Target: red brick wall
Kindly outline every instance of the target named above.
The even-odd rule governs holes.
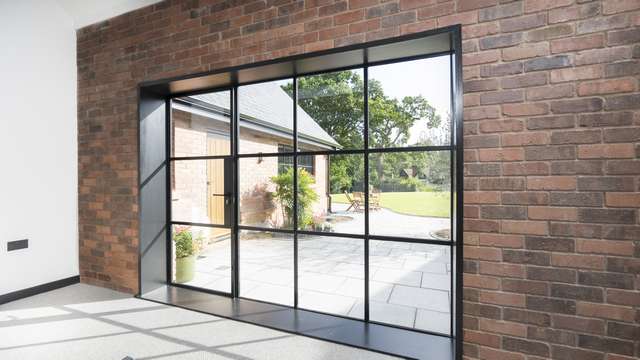
[[[640,144],[640,1],[634,0],[585,1],[580,0],[468,1],[406,0],[290,0],[212,1],[165,1],[78,31],[79,106],[80,224],[81,280],[129,292],[137,291],[136,86],[141,81],[181,75],[462,23],[464,44],[466,180],[465,236],[465,356],[470,359],[571,359],[620,360],[640,356],[640,227],[639,222]]]

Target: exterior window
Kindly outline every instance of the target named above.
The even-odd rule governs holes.
[[[315,175],[315,161],[313,155],[302,155],[298,157],[298,167],[306,170],[310,174]],[[289,168],[293,166],[293,157],[287,156],[279,156],[278,159],[278,173],[281,174],[285,172]],[[292,152],[293,148],[290,146],[282,144],[278,144],[278,153],[287,152]]]
[[[162,200],[167,212],[148,215],[149,219],[169,215],[167,270],[172,285],[198,288],[227,296],[244,298],[421,332],[458,336],[460,331],[461,274],[457,274],[462,258],[462,151],[461,116],[456,110],[462,96],[454,69],[453,53],[415,55],[419,45],[412,42],[406,58],[381,59],[381,52],[394,55],[399,45],[376,46],[362,53],[364,63],[339,66],[334,62],[351,61],[353,52],[327,62],[336,68],[314,69],[318,62],[293,61],[295,73],[264,79],[246,69],[232,70],[228,88],[216,87],[210,92],[183,92],[170,99],[171,111],[162,146],[169,157],[166,170],[160,167],[157,187],[167,187],[167,197]],[[147,207],[157,190],[149,193],[143,185]],[[154,228],[146,238],[162,232]]]

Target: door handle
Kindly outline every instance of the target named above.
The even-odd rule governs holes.
[[[232,194],[231,193],[227,193],[219,194],[213,193],[212,196],[222,196],[224,197],[224,201],[225,205],[229,205],[230,204],[230,200],[229,200],[232,196]]]

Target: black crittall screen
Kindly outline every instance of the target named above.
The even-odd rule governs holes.
[[[417,36],[358,46],[317,56],[307,55],[261,65],[262,71],[251,65],[218,73],[148,85],[167,103],[165,124],[166,174],[166,283],[221,295],[254,300],[417,331],[454,336],[458,319],[461,228],[461,104],[459,63],[451,33],[442,32],[436,40]]]

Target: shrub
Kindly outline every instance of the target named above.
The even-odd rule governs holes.
[[[314,178],[305,169],[300,169],[297,176],[298,184],[298,223],[300,227],[306,227],[312,224],[313,221],[311,208],[313,203],[318,200],[318,196],[311,186],[315,183]],[[293,177],[293,167],[284,172],[276,176],[271,177],[271,181],[276,185],[276,189],[272,196],[280,203],[282,208],[286,226],[291,227],[293,220],[293,204],[294,200]]]
[[[420,182],[420,179],[413,177],[409,177],[405,178],[400,178],[399,183],[405,186],[411,191],[421,191],[421,187],[423,184],[421,180]]]

